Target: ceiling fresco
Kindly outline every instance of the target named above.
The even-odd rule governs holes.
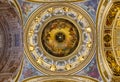
[[[35,3],[27,2],[23,0],[18,0],[19,3],[21,7],[21,9],[23,16],[24,23],[25,25],[27,24],[25,23],[29,21],[25,21],[36,11],[36,9],[44,8],[43,7],[41,7],[45,5],[42,3]],[[84,69],[78,70],[78,72],[74,75],[82,75],[87,76],[85,75],[101,80],[101,78],[98,72],[97,66],[96,63],[96,58],[93,56],[92,58],[94,59],[90,59],[91,61],[91,62],[89,65],[87,62],[86,66],[87,65]],[[24,67],[21,77],[20,76],[20,81],[24,80],[25,78],[29,78],[33,76],[37,76],[44,75],[44,73],[42,73],[40,69],[39,71],[35,69],[33,65],[32,66],[26,57],[25,60],[26,61],[24,61],[26,65],[24,65]],[[96,0],[91,0],[87,2],[77,2],[73,3],[80,7],[86,10],[84,11],[87,12],[88,12],[90,16],[93,16],[92,19],[93,20],[95,21],[93,23],[95,22],[96,13],[96,9],[98,5],[98,2],[100,1]],[[75,29],[72,30],[75,30],[76,28],[77,26],[74,26],[75,25],[71,20],[66,19],[59,17],[63,20],[67,20],[69,24],[69,20],[71,24],[71,21],[73,26],[74,27],[75,27]],[[77,39],[82,40],[82,36],[81,31],[77,33],[80,33],[79,38]],[[53,18],[50,22],[52,22],[52,20],[54,21],[56,19],[56,20],[59,18]],[[65,63],[67,62],[62,61],[62,62],[60,60],[60,62],[62,63],[63,62],[63,66],[64,64]],[[52,69],[53,70],[55,69],[53,68],[52,67],[56,67],[55,66],[51,66],[51,70]],[[58,29],[59,30],[55,32],[57,33],[62,30]],[[49,53],[48,57],[50,58],[51,56]],[[50,23],[46,23],[44,26],[45,28],[45,25],[48,26],[46,25]],[[54,30],[54,29],[50,31],[52,31],[51,34]],[[70,66],[68,65],[67,67],[69,68]],[[47,32],[50,30],[46,30]],[[76,31],[72,31],[75,32],[76,34]],[[53,41],[56,40],[55,38]],[[43,12],[47,13],[44,11],[43,11]],[[75,12],[74,10],[73,14]],[[26,28],[26,27],[27,26],[23,27]],[[45,34],[43,33],[42,33],[43,35]],[[92,38],[94,37],[92,36],[91,36]],[[44,50],[45,52],[47,51],[45,50]],[[93,27],[95,26],[90,26]],[[89,27],[88,30],[89,32]],[[63,31],[64,33],[64,28]],[[40,37],[42,36],[37,36]],[[95,24],[91,24],[93,25]],[[67,36],[69,36],[68,34]],[[78,41],[80,42],[82,41]],[[80,44],[82,43],[78,43]],[[93,55],[95,55],[94,53]],[[52,57],[54,57],[53,55]],[[37,22],[37,19],[36,20]],[[70,36],[71,38],[71,35]],[[39,40],[38,41],[39,43]]]
[[[69,82],[119,82],[120,80],[120,0],[0,0],[0,82]]]
[[[101,11],[103,11],[102,7],[103,8],[104,8],[105,13],[99,13],[98,17],[102,16],[100,17],[103,19],[98,20],[99,24],[98,23],[98,27],[100,27],[102,28],[99,28],[100,36],[99,34],[99,39],[101,39],[101,41],[99,45],[101,47],[98,47],[98,53],[102,55],[98,55],[98,65],[101,72],[101,74],[105,81],[107,81],[107,80],[115,82],[120,81],[120,66],[119,61],[120,49],[119,45],[120,47],[119,40],[120,42],[119,38],[120,28],[119,30],[120,24],[120,18],[119,20],[120,14],[120,4],[119,0],[115,0],[117,1],[110,1],[112,2],[106,1],[106,2],[104,1],[101,8]],[[102,68],[101,65],[101,64],[103,64]]]
[[[5,81],[9,82],[16,77],[16,76],[19,72],[21,63],[23,59],[23,53],[22,32],[23,32],[22,29],[22,22],[20,22],[21,20],[18,15],[16,11],[13,6],[9,5],[7,1],[1,0],[0,1],[0,82],[5,82]]]
[[[95,49],[95,30],[94,24],[88,14],[86,14],[86,12],[81,9],[79,10],[76,9],[77,7],[71,4],[71,5],[66,3],[64,4],[60,4],[60,5],[56,3],[57,4],[43,5],[44,7],[38,9],[34,14],[30,16],[25,27],[24,34],[24,41],[25,47],[24,47],[26,54],[32,64],[36,66],[36,68],[48,74],[69,74],[73,72],[81,69],[86,65],[89,63],[89,62],[93,57]],[[84,14],[85,16],[81,15]],[[78,12],[75,11],[80,11]]]

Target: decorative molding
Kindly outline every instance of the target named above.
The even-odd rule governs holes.
[[[119,56],[120,52],[119,54],[120,49],[119,51],[119,44],[120,46],[119,41],[120,41],[119,38],[120,29],[119,28],[119,20],[120,4],[119,0],[113,0],[109,1],[103,1],[101,5],[99,7],[99,11],[97,15],[98,19],[97,17],[97,31],[101,33],[99,34],[98,35],[98,42],[99,40],[98,49],[98,55],[97,53],[98,65],[99,69],[104,81],[106,82],[108,81],[112,82],[116,82],[118,81],[120,77],[120,73]],[[104,13],[101,13],[102,12]]]
[[[25,0],[27,1],[40,3],[57,3],[62,2],[60,3],[67,2],[77,2],[86,1],[84,0]]]
[[[71,76],[70,75],[64,76],[65,75],[61,76],[57,75],[59,76],[39,76],[28,78],[22,81],[25,82],[34,82],[32,81],[37,82],[39,81],[44,82],[59,82],[57,81],[64,82],[97,82],[99,81],[95,79],[90,77],[82,76],[73,76],[75,75]],[[54,77],[54,78],[53,79],[53,77]]]

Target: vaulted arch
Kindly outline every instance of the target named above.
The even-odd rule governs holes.
[[[98,66],[101,74],[105,82],[106,81],[119,82],[120,80],[120,38],[119,40],[120,34],[120,1],[118,0],[105,0],[101,1],[101,2],[99,6],[98,14],[97,25],[98,30],[97,31],[101,33],[97,35],[99,36],[98,39],[98,56],[97,54],[98,62]]]
[[[10,2],[6,0],[1,0],[0,3],[0,82],[2,82],[7,81],[7,82],[15,78],[17,74],[19,71],[19,70],[21,63],[23,55],[23,51],[22,36],[22,22],[20,17],[17,11],[15,6],[12,5],[14,4],[10,4]]]

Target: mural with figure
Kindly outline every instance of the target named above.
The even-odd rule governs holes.
[[[24,25],[26,21],[29,16],[37,7],[41,5],[42,4],[38,4],[27,2],[25,1],[27,0],[18,0],[19,4],[21,8],[24,22]]]

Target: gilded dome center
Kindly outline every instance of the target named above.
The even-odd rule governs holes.
[[[42,39],[42,43],[45,50],[50,54],[57,57],[63,57],[67,56],[73,52],[76,48],[78,44],[79,38],[79,34],[77,30],[77,29],[74,24],[69,21],[65,19],[60,18],[56,18],[58,19],[55,19],[49,22],[45,27],[43,31],[41,39]]]

